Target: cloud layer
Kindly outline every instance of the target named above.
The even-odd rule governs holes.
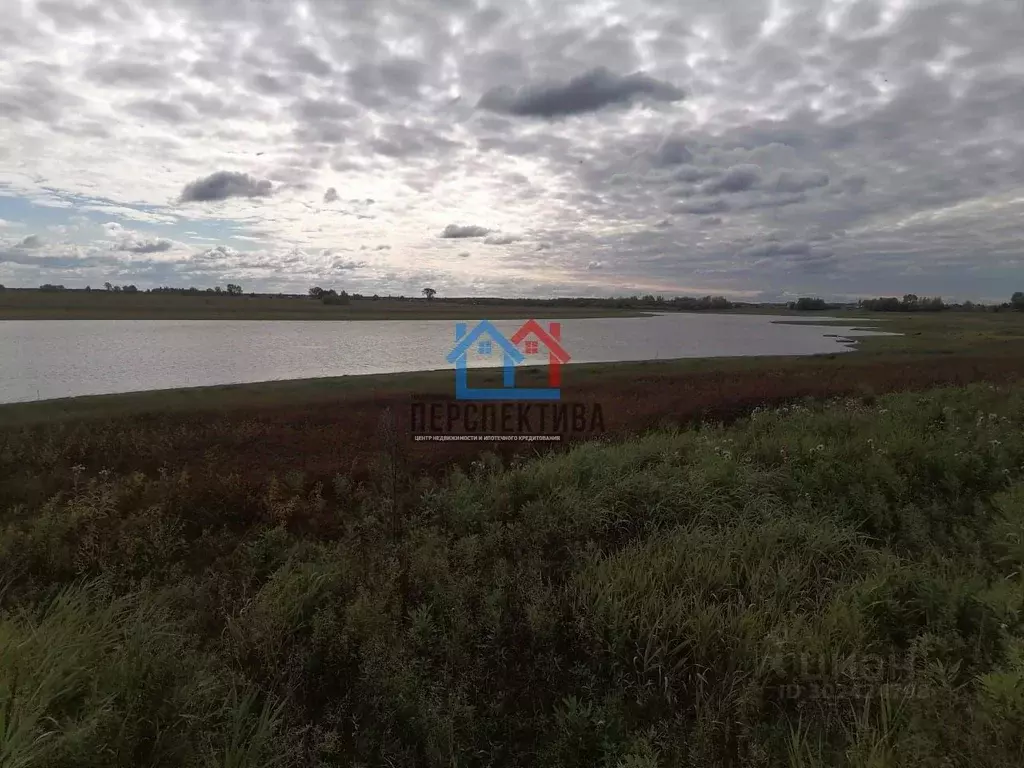
[[[868,0],[617,0],[542,4],[526,0],[451,0],[427,5],[395,0],[269,0],[240,4],[231,0],[23,0],[0,30],[0,284],[135,282],[140,285],[241,282],[249,289],[304,291],[314,283],[370,293],[416,293],[428,283],[442,294],[709,293],[775,299],[811,293],[834,297],[912,293],[1002,299],[1021,273],[1020,233],[1024,200],[1024,16],[1018,2],[913,0],[890,5]]]
[[[641,98],[664,102],[680,101],[685,93],[676,86],[640,73],[635,73],[625,76],[616,75],[604,67],[599,67],[562,82],[556,82],[539,85],[529,85],[516,89],[506,85],[497,87],[486,92],[478,103],[480,107],[492,111],[517,116],[555,118],[597,111],[615,105],[627,104]]]

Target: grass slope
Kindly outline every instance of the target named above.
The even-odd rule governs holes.
[[[504,467],[493,455],[440,481],[408,474],[393,427],[384,421],[374,472],[362,483],[339,470],[328,482],[306,477],[301,457],[281,453],[275,472],[256,479],[225,471],[215,443],[204,456],[139,471],[123,448],[134,439],[85,423],[54,423],[0,431],[0,765],[139,765],[710,766],[1020,766],[1024,753],[1024,387],[982,385],[760,410],[740,422],[582,445],[566,453]]]

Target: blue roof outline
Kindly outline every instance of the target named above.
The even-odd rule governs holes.
[[[446,358],[448,363],[455,363],[460,359],[465,357],[470,346],[482,335],[486,333],[501,346],[506,356],[516,364],[523,362],[527,358],[488,320],[482,320],[468,333],[461,337],[453,349]],[[456,327],[457,339],[460,326],[464,329],[465,323],[458,323]]]

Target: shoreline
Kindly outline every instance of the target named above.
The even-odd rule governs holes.
[[[1012,313],[869,316],[862,313],[847,317],[779,317],[772,323],[835,326],[851,330],[882,331],[885,335],[853,337],[835,334],[843,349],[807,355],[709,357],[567,364],[565,398],[577,391],[623,390],[656,376],[669,387],[684,386],[693,375],[737,374],[767,383],[773,377],[788,372],[814,370],[825,376],[841,374],[856,380],[864,369],[878,363],[898,366],[933,363],[940,357],[951,369],[972,367],[977,360],[1004,358],[1024,369],[1024,314]],[[330,402],[370,402],[400,394],[453,395],[452,369],[438,368],[433,370],[290,379],[76,396],[0,404],[0,425],[141,413],[229,411],[239,409],[274,409],[309,406]],[[542,384],[546,371],[545,365],[523,366],[517,373],[525,386]],[[493,381],[498,384],[501,368],[487,368]]]
[[[119,399],[146,407],[160,406],[167,397],[180,401],[214,399],[223,401],[235,394],[244,397],[276,394],[283,397],[289,391],[300,397],[315,396],[321,390],[329,390],[334,394],[383,390],[387,391],[400,390],[437,392],[444,384],[451,386],[454,369],[449,366],[419,370],[278,378],[250,381],[241,381],[71,395],[0,402],[0,410],[32,406],[42,407],[51,406],[60,410],[93,410]],[[694,370],[704,366],[734,365],[742,362],[743,367],[771,365],[772,361],[843,354],[860,351],[859,339],[871,337],[848,336],[841,334],[821,334],[836,341],[835,348],[806,354],[774,354],[718,355],[695,357],[657,357],[628,360],[570,363],[563,367],[569,377],[615,375],[624,368],[644,368],[651,365],[666,366],[674,370]],[[775,324],[801,326],[838,327],[852,333],[851,320],[833,316],[792,318],[784,315],[757,314]],[[545,364],[520,366],[517,373],[529,380],[529,374],[547,370]],[[478,375],[486,376],[483,371],[500,372],[501,365],[477,367]],[[689,314],[720,316],[734,313],[710,311]],[[673,316],[676,312],[647,313],[641,317]],[[868,333],[880,333],[876,328],[863,328]],[[623,320],[641,318],[619,316]],[[236,320],[226,322],[265,322]],[[563,319],[597,319],[580,317]]]

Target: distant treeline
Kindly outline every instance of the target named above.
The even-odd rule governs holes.
[[[788,303],[788,309],[803,311],[813,311],[830,309],[835,307],[826,303],[824,300],[818,297],[813,298],[809,297],[800,297],[797,301]]]
[[[905,294],[902,299],[894,297],[884,297],[872,299],[864,299],[860,301],[861,308],[871,311],[910,312],[920,311],[929,312],[942,311],[948,308],[941,297],[919,297],[914,294]]]
[[[595,297],[519,298],[481,297],[457,297],[435,298],[436,290],[426,287],[422,292],[427,301],[488,306],[538,306],[623,309],[654,309],[664,311],[726,310],[736,308],[770,308],[784,305],[770,302],[733,302],[722,296],[707,295],[702,297],[678,296],[669,298],[652,294],[605,298]],[[906,294],[902,297],[885,297],[862,299],[855,303],[829,303],[819,297],[802,297],[785,305],[791,310],[806,311],[853,308],[881,312],[998,311],[1010,309],[1024,311],[1024,292],[1015,292],[1010,301],[999,304],[985,304],[966,301],[959,303],[947,303],[940,297],[920,297],[915,294]],[[242,286],[235,284],[203,288],[161,286],[142,291],[134,285],[114,285],[108,282],[103,285],[104,292],[197,295],[220,295],[239,296],[243,294]],[[332,305],[344,305],[353,300],[422,301],[421,297],[410,297],[403,295],[367,295],[313,286],[305,296]],[[37,289],[44,292],[80,290],[47,283]],[[249,296],[275,296],[281,298],[302,298],[298,295],[278,293],[253,294]],[[93,291],[87,285],[85,291]]]
[[[104,284],[103,290],[112,293],[130,293],[181,294],[185,295],[208,294],[242,295],[242,289],[239,285],[229,284],[224,288],[218,286],[210,288],[182,287],[174,287],[164,286],[141,290],[135,284],[115,285],[108,282]],[[86,292],[93,292],[93,288],[87,285],[84,289],[69,289],[62,285],[45,283],[39,286],[38,290],[44,292],[53,292],[82,290]],[[4,286],[0,285],[0,290],[4,290]]]
[[[625,309],[654,308],[668,310],[720,310],[734,308],[734,304],[723,296],[685,297],[668,298],[648,294],[643,296],[634,295],[627,297],[597,298],[586,298],[562,297],[547,299],[523,298],[456,298],[435,300],[482,305],[521,305],[564,306],[588,308],[612,308]]]
[[[234,284],[228,284],[223,290],[220,286],[202,289],[193,287],[184,288],[164,287],[159,287],[151,289],[147,289],[146,293],[173,294],[186,294],[190,295],[207,293],[234,295],[240,295],[243,293],[241,286]],[[118,290],[118,286],[113,286],[114,291]],[[108,286],[106,290],[111,290]]]
[[[862,310],[884,312],[929,312],[952,311],[999,311],[1007,309],[1024,310],[1024,293],[1016,292],[1010,302],[992,305],[981,304],[968,301],[961,303],[947,303],[940,297],[920,297],[914,294],[905,294],[902,299],[895,297],[884,297],[860,300],[856,306]],[[829,304],[819,297],[802,297],[788,304],[789,309],[801,311],[813,311],[839,308],[845,306],[840,304]]]
[[[1024,310],[1024,292],[1015,292],[1010,301],[997,304],[985,304],[968,301],[953,304],[945,303],[941,297],[920,297],[914,294],[905,294],[902,299],[895,297],[883,297],[871,299],[863,299],[858,303],[861,308],[869,311],[890,312],[925,312],[954,311],[1000,311],[1009,309]]]

